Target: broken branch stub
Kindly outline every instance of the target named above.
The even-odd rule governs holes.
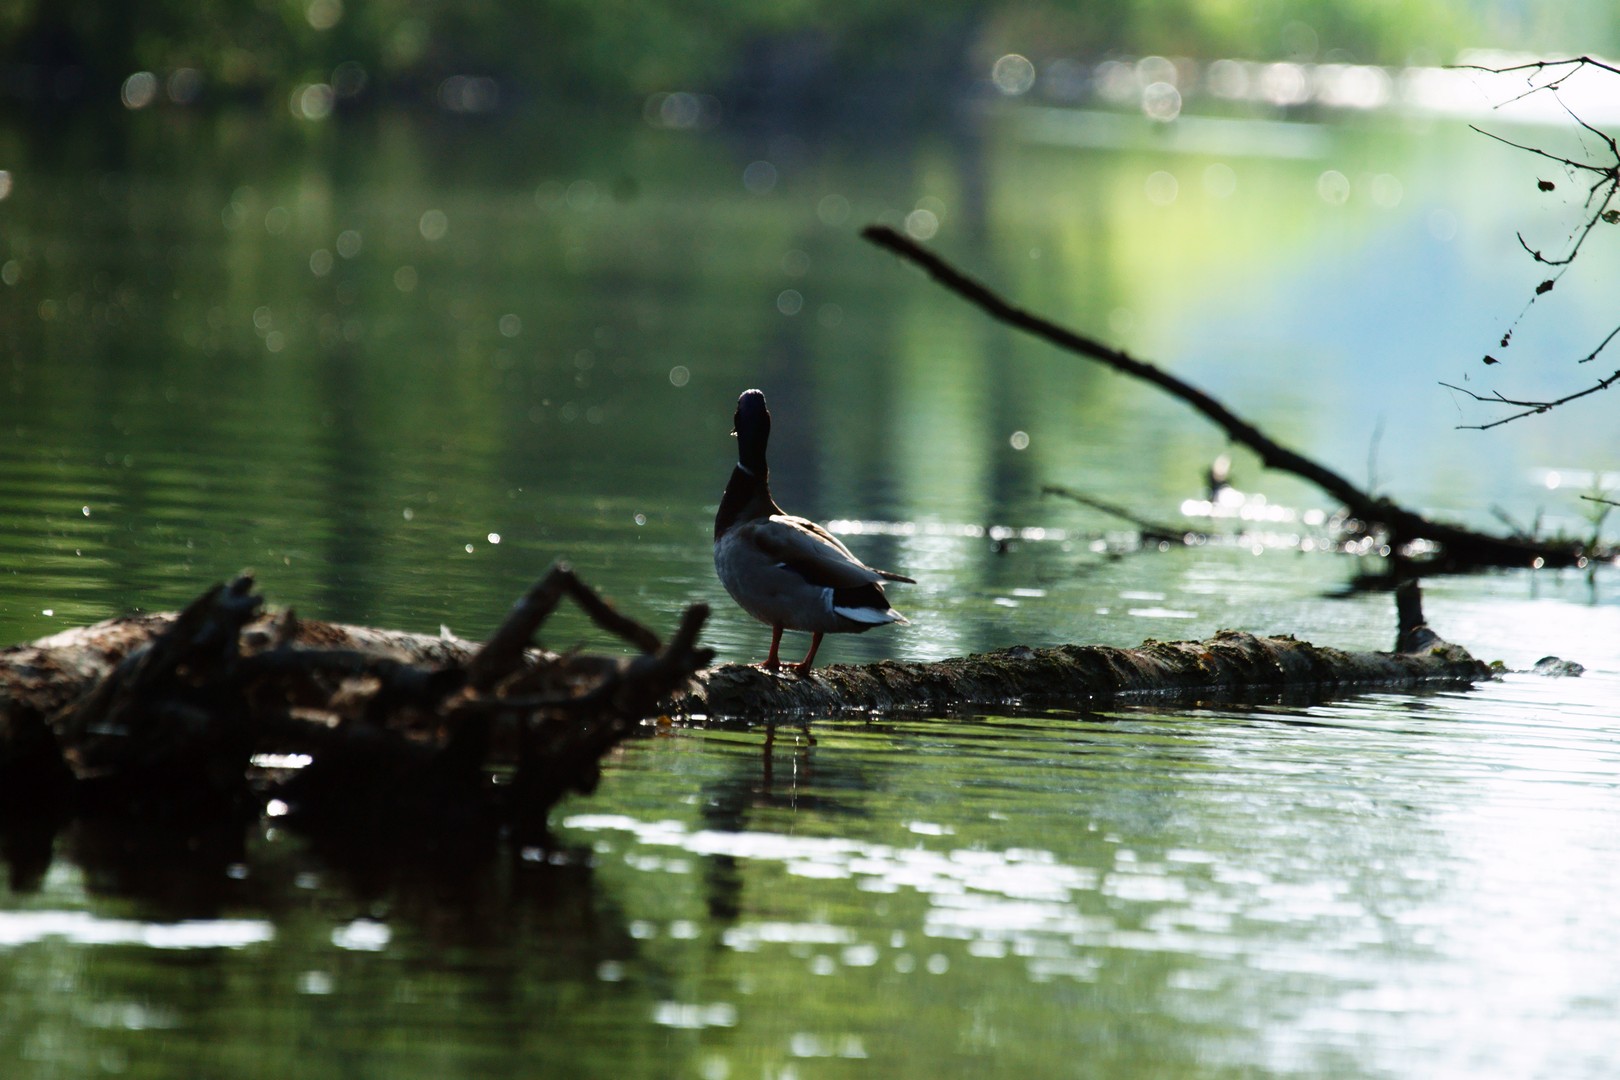
[[[620,613],[582,582],[566,562],[557,562],[514,606],[508,617],[468,664],[469,680],[475,688],[487,689],[519,668],[536,632],[565,595],[572,599],[596,625],[633,645],[646,654],[660,650],[660,640],[654,632]]]

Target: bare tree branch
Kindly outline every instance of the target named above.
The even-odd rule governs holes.
[[[1067,351],[1096,360],[1116,370],[1151,383],[1197,410],[1238,442],[1257,454],[1264,465],[1294,474],[1318,486],[1368,525],[1389,531],[1392,547],[1423,538],[1439,543],[1452,561],[1471,566],[1571,566],[1585,559],[1585,551],[1578,543],[1536,542],[1494,536],[1447,523],[1437,522],[1362,490],[1337,473],[1276,442],[1207,393],[1156,366],[1020,308],[932,252],[890,228],[876,225],[863,229],[862,237],[926,271],[935,281],[998,320]]]
[[[1612,169],[1573,159],[1511,140],[1473,124],[1468,124],[1469,128],[1479,134],[1508,146],[1558,163],[1572,168],[1595,172],[1607,176]]]
[[[1471,129],[1495,141],[1571,169],[1596,174],[1583,203],[1585,221],[1571,234],[1569,246],[1563,256],[1552,256],[1532,246],[1521,233],[1515,233],[1519,244],[1536,263],[1557,268],[1551,277],[1541,281],[1500,342],[1506,349],[1520,320],[1539,297],[1552,290],[1580,254],[1599,222],[1620,224],[1620,207],[1610,206],[1620,189],[1620,142],[1579,115],[1557,93],[1573,74],[1591,68],[1620,76],[1620,69],[1587,56],[1557,60],[1539,61],[1499,68],[1477,65],[1458,65],[1462,69],[1496,74],[1525,73],[1530,85],[1524,92],[1497,105],[1504,105],[1547,90],[1579,128],[1602,141],[1612,161],[1605,163],[1584,161],[1511,140],[1473,124]],[[1485,430],[1545,412],[1608,388],[1620,378],[1620,371],[1581,390],[1550,400],[1518,400],[1497,392],[1482,394],[1448,382],[1440,384],[1483,404],[1507,406],[1521,410],[1487,423],[1457,425],[1462,429]],[[1620,333],[1620,326],[1614,327],[1590,353],[1575,362],[1584,364],[1596,358]],[[1553,79],[1535,81],[1542,72],[1555,72]],[[1553,184],[1543,181],[1542,190],[1552,190]],[[1489,365],[1498,362],[1493,356],[1484,358]]]
[[[1620,69],[1589,56],[1582,55],[1558,60],[1542,60],[1502,67],[1468,64],[1451,65],[1455,70],[1471,70],[1494,74],[1508,74],[1524,71],[1529,72],[1531,78],[1542,71],[1559,67],[1567,67],[1571,69],[1547,84],[1536,86],[1531,90],[1551,88],[1564,81],[1583,67],[1589,66],[1620,75]]]
[[[1082,505],[1122,519],[1137,527],[1144,543],[1168,542],[1182,545],[1193,531],[1144,518],[1126,508],[1061,485],[1048,484],[1041,488],[1041,495],[1050,495],[1068,499]]]

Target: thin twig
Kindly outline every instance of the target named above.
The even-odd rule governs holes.
[[[1063,486],[1050,484],[1041,487],[1041,494],[1061,497],[1124,520],[1137,527],[1144,541],[1154,542],[1165,541],[1182,544],[1189,534],[1188,530],[1143,518],[1128,509]]]
[[[1585,170],[1607,175],[1611,170],[1605,167],[1573,159],[1511,140],[1473,124],[1468,124],[1469,128],[1479,134],[1513,148],[1553,161],[1571,168]]]
[[[1620,74],[1620,69],[1589,56],[1582,56],[1551,60],[1541,60],[1503,67],[1492,67],[1484,65],[1470,64],[1450,65],[1454,70],[1472,70],[1495,74],[1507,74],[1522,71],[1529,71],[1533,74],[1540,71],[1560,66],[1572,66],[1572,70],[1558,77],[1558,82],[1566,79],[1582,66],[1589,66]]]
[[[1522,233],[1516,233],[1517,241],[1536,263],[1557,268],[1552,277],[1539,283],[1525,306],[1525,312],[1541,296],[1551,290],[1577,258],[1600,221],[1620,222],[1620,212],[1608,207],[1620,191],[1620,142],[1576,113],[1558,93],[1562,84],[1577,72],[1589,67],[1619,75],[1620,69],[1587,56],[1534,62],[1499,68],[1477,65],[1459,65],[1465,69],[1501,74],[1527,71],[1531,87],[1505,104],[1547,89],[1577,126],[1603,142],[1613,163],[1603,164],[1579,160],[1511,140],[1471,124],[1473,130],[1507,146],[1559,164],[1567,168],[1597,174],[1584,199],[1585,222],[1572,233],[1566,254],[1554,258],[1531,246]],[[1483,394],[1449,383],[1440,384],[1482,403],[1508,406],[1521,410],[1488,423],[1458,426],[1469,430],[1486,430],[1542,413],[1608,388],[1620,378],[1620,371],[1581,390],[1553,400],[1532,401],[1511,399],[1499,393]],[[1620,333],[1618,325],[1589,353],[1576,362],[1585,364],[1596,358]],[[1534,82],[1539,73],[1564,69],[1546,82]],[[1512,332],[1502,338],[1504,347]]]
[[[1620,370],[1586,388],[1557,399],[1546,401],[1536,401],[1512,399],[1498,393],[1482,395],[1468,389],[1451,383],[1441,382],[1440,385],[1467,395],[1477,402],[1506,405],[1524,410],[1481,425],[1457,425],[1462,430],[1488,430],[1525,417],[1541,414],[1560,406],[1606,389],[1620,380]],[[1609,339],[1616,335],[1611,332]]]

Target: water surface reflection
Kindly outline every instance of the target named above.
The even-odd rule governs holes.
[[[169,125],[144,112],[122,128],[0,133],[15,187],[4,202],[0,435],[0,632],[14,642],[135,608],[173,607],[249,565],[271,598],[315,617],[480,637],[558,555],[651,625],[667,625],[694,599],[718,604],[706,637],[726,659],[758,659],[762,631],[727,603],[713,578],[708,531],[734,448],[726,434],[737,391],[763,384],[778,410],[774,482],[802,513],[839,521],[859,554],[916,576],[903,632],[828,642],[828,660],[930,659],[988,647],[1206,636],[1224,627],[1381,649],[1394,632],[1387,596],[1342,594],[1355,565],[1329,554],[1211,546],[1123,556],[1104,542],[1117,521],[1039,496],[1053,482],[1162,518],[1196,495],[1223,441],[1173,406],[989,325],[855,238],[859,225],[929,213],[938,247],[1024,303],[1167,364],[1349,476],[1379,443],[1379,487],[1403,502],[1496,527],[1487,510],[1584,529],[1577,500],[1546,477],[1606,471],[1603,426],[1521,427],[1462,443],[1435,389],[1523,299],[1514,236],[1536,176],[1457,127],[1312,127],[1309,159],[1142,145],[1107,152],[1029,140],[1021,121],[873,152],[824,144],[777,156],[768,192],[746,182],[764,150],[716,134],[556,116],[500,140],[383,115],[305,141],[235,115]],[[336,850],[248,821],[202,836],[154,834],[128,822],[45,823],[0,838],[11,886],[0,902],[0,1054],[18,1075],[571,1075],[745,1077],[1006,1075],[1611,1075],[1616,946],[1616,613],[1606,572],[1432,582],[1426,610],[1443,635],[1519,669],[1552,652],[1588,665],[1580,681],[1515,676],[1468,694],[1122,708],[1062,715],[814,719],[797,727],[670,726],[622,748],[596,794],[561,809],[558,852],[425,851],[421,838]],[[1549,353],[1607,332],[1612,274],[1561,283]],[[616,647],[561,615],[547,644]],[[1274,504],[1319,511],[1312,492],[1266,480]],[[1254,491],[1257,466],[1238,458],[1234,481]]]

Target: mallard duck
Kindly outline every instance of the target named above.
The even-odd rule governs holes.
[[[762,391],[749,389],[738,398],[732,434],[738,438],[738,461],[726,486],[715,521],[714,556],[717,575],[730,595],[747,613],[772,627],[772,643],[763,668],[774,672],[780,668],[778,651],[784,629],[812,633],[808,654],[792,668],[801,677],[807,674],[825,633],[857,633],[890,623],[905,624],[909,621],[889,605],[881,581],[915,583],[912,578],[866,566],[826,529],[804,518],[788,515],[774,502],[769,489],[766,450],[771,420]]]

